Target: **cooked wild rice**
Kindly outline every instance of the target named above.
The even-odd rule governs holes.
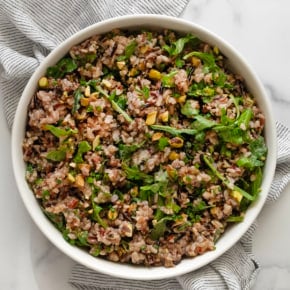
[[[39,80],[39,86],[29,106],[26,134],[23,144],[24,159],[27,164],[26,178],[44,212],[60,231],[68,242],[88,250],[91,255],[105,257],[110,260],[116,262],[172,267],[185,257],[193,257],[214,249],[214,244],[230,222],[240,222],[250,204],[258,195],[266,152],[263,135],[264,117],[245,85],[241,77],[228,70],[225,57],[214,47],[191,35],[182,36],[172,31],[155,32],[149,31],[130,32],[117,30],[103,35],[97,35],[71,48],[68,55],[54,66],[48,69],[46,75]]]

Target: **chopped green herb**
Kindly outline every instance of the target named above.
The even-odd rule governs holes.
[[[244,218],[243,216],[231,216],[227,218],[226,221],[229,222],[242,222]]]
[[[97,91],[98,91],[104,95],[109,101],[110,99],[111,104],[113,109],[124,117],[126,121],[130,123],[134,121],[133,120],[119,105],[113,100],[112,99],[101,87],[98,86],[96,87]]]
[[[249,194],[249,193],[235,185],[233,185],[217,170],[214,165],[210,159],[210,158],[205,155],[203,155],[203,159],[207,165],[216,176],[222,181],[224,185],[226,185],[229,189],[238,191],[240,193],[247,199],[252,201],[256,198],[255,197]]]
[[[108,226],[106,222],[107,221],[104,221],[100,216],[100,212],[104,209],[101,206],[97,205],[94,201],[95,195],[93,194],[91,198],[93,208],[93,212],[92,216],[93,220],[94,220],[99,223],[98,224],[104,228],[107,228]]]
[[[169,144],[169,142],[168,138],[162,136],[158,141],[158,149],[161,151],[163,151],[165,147],[167,147]]]
[[[59,231],[63,231],[65,228],[64,218],[62,214],[55,214],[47,211],[43,209],[44,214],[48,217],[48,218],[56,227]]]
[[[72,111],[73,114],[77,112],[77,111],[80,107],[80,103],[79,105],[80,100],[83,96],[83,95],[80,88],[78,88],[78,89],[74,91],[74,102],[73,106]]]
[[[133,54],[134,53],[137,46],[138,45],[137,41],[134,40],[132,41],[126,46],[125,50],[124,55],[118,57],[117,60],[119,61],[128,60]]]
[[[141,171],[136,167],[129,167],[124,163],[123,162],[122,167],[126,175],[129,180],[143,180],[143,182],[149,184],[153,182],[154,180],[153,176],[147,174]]]
[[[146,101],[150,96],[150,88],[146,86],[144,86],[141,90],[137,89],[136,90],[140,95],[141,93],[141,97],[142,95]]]
[[[155,225],[153,229],[150,234],[150,238],[153,240],[157,240],[161,237],[163,237],[165,232],[167,228],[167,222],[173,220],[173,217],[171,216],[166,216],[158,221]]]
[[[179,72],[177,71],[173,71],[167,74],[163,75],[162,74],[161,80],[162,86],[166,88],[171,88],[175,86],[174,81],[174,76]]]
[[[71,58],[63,58],[54,66],[48,68],[46,74],[49,77],[58,78],[62,78],[65,74],[70,73],[76,70],[78,66],[76,62]]]
[[[154,130],[157,130],[166,132],[172,134],[170,135],[178,136],[182,134],[193,135],[195,135],[197,132],[197,130],[193,129],[178,129],[173,127],[162,125],[153,125],[149,126]]]
[[[34,167],[33,164],[29,163],[27,163],[26,170],[27,172],[32,173],[34,171]]]
[[[189,118],[193,118],[195,116],[199,114],[199,109],[195,108],[193,104],[194,101],[190,100],[187,100],[183,106],[181,108],[181,113]]]
[[[78,149],[76,154],[74,158],[74,162],[79,163],[80,163],[84,162],[83,158],[83,154],[89,151],[90,149],[91,151],[91,145],[86,141],[81,141],[78,145]]]
[[[126,160],[126,159],[130,158],[131,155],[137,150],[143,146],[144,142],[140,143],[142,144],[128,145],[124,144],[120,144],[118,147],[119,149],[119,153],[122,160]]]
[[[176,56],[180,54],[183,50],[186,43],[191,42],[192,47],[193,46],[197,45],[200,41],[197,37],[191,34],[189,34],[184,37],[180,38],[175,42],[171,43],[170,47],[169,45],[167,45],[163,46],[163,49],[168,52],[170,56]]]
[[[66,156],[66,150],[63,148],[59,148],[61,149],[49,151],[46,156],[46,160],[47,159],[51,161],[58,162],[65,160]]]
[[[70,135],[78,133],[78,131],[79,130],[75,129],[74,130],[70,128],[64,129],[51,125],[47,124],[45,125],[44,126],[44,130],[48,130],[55,136],[59,138],[61,137],[70,136]]]
[[[214,72],[219,70],[219,68],[216,64],[214,55],[209,53],[206,53],[198,51],[194,51],[184,56],[183,59],[185,60],[192,56],[195,56],[199,58],[203,61],[204,65],[204,66],[208,71],[209,72]]]

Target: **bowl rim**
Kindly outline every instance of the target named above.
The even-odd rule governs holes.
[[[43,61],[35,71],[29,80],[23,92],[18,104],[12,129],[12,162],[14,175],[21,198],[32,219],[41,231],[58,249],[77,262],[93,270],[113,276],[126,279],[145,280],[155,280],[175,277],[198,269],[213,261],[232,247],[243,235],[249,228],[260,212],[266,200],[275,171],[277,151],[275,122],[272,114],[270,101],[262,84],[255,72],[235,48],[226,41],[214,33],[195,23],[182,19],[170,16],[151,14],[141,14],[139,15],[128,15],[113,18],[96,23],[81,30],[68,38],[54,49]],[[263,106],[263,111],[266,116],[266,142],[269,149],[263,176],[262,191],[257,201],[247,210],[244,221],[231,231],[230,236],[220,238],[222,242],[218,241],[216,251],[211,251],[191,259],[183,259],[179,264],[172,268],[156,267],[148,267],[116,263],[99,258],[93,257],[76,247],[72,246],[63,239],[61,234],[50,222],[42,212],[32,192],[29,188],[24,178],[25,172],[24,162],[22,156],[22,143],[26,121],[27,111],[27,107],[34,93],[38,79],[45,72],[47,67],[60,59],[71,46],[81,42],[94,34],[109,32],[114,27],[124,28],[134,25],[138,27],[149,27],[152,23],[156,26],[165,27],[179,31],[190,31],[198,36],[202,35],[201,39],[212,44],[216,43],[220,50],[228,56],[229,55],[248,73],[247,78],[251,80],[255,87]]]

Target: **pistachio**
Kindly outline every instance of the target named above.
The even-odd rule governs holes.
[[[168,157],[170,161],[171,160],[172,161],[178,159],[179,158],[179,154],[177,152],[173,151],[171,151]]]
[[[154,112],[151,112],[147,114],[146,123],[147,125],[151,125],[155,124],[157,113],[157,111],[152,111]]]
[[[40,77],[38,84],[40,88],[46,88],[48,85],[48,79],[46,77],[42,77],[41,79]]]
[[[171,146],[173,148],[179,148],[183,147],[184,141],[182,138],[178,137],[175,137],[169,140],[170,147]]]
[[[170,112],[167,111],[163,112],[163,113],[159,115],[159,119],[160,118],[162,122],[168,122],[169,118],[169,113]]]
[[[115,220],[118,216],[118,212],[115,208],[112,208],[108,211],[107,215],[108,219],[113,220]]]
[[[158,141],[163,135],[163,133],[159,132],[157,132],[153,134],[151,140],[154,141]]]
[[[149,78],[155,80],[160,80],[162,76],[160,72],[158,70],[152,69],[149,71]]]

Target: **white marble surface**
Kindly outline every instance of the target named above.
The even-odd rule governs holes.
[[[290,127],[290,56],[290,0],[246,0],[242,1],[232,0],[191,0],[182,17],[202,25],[218,34],[236,47],[258,73],[266,87],[272,102],[275,118]],[[67,283],[71,267],[74,263],[49,243],[32,222],[21,201],[17,191],[12,171],[10,152],[10,136],[1,108],[0,113],[0,130],[1,134],[0,151],[0,194],[1,198],[0,207],[1,232],[0,245],[0,289],[8,290],[12,289],[19,290],[65,290],[72,289]],[[253,289],[258,290],[272,289],[281,290],[290,289],[290,229],[289,225],[290,215],[290,186],[288,186],[278,201],[270,205],[266,205],[258,219],[259,226],[255,234],[253,246],[254,252],[261,264],[261,270]]]

